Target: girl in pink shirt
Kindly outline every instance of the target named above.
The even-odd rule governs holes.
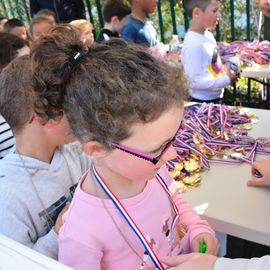
[[[59,236],[59,260],[75,269],[108,269],[112,270],[127,269],[165,269],[160,258],[165,256],[198,251],[200,242],[204,239],[207,246],[206,253],[217,254],[218,244],[213,231],[180,196],[175,187],[166,167],[166,161],[178,157],[172,145],[172,143],[180,125],[183,112],[183,100],[186,89],[182,72],[179,68],[170,66],[155,59],[140,48],[127,44],[120,40],[111,40],[106,43],[94,45],[88,52],[84,52],[74,42],[62,46],[51,37],[47,37],[44,43],[40,42],[40,47],[50,45],[53,58],[58,60],[52,70],[57,69],[57,63],[62,69],[61,77],[66,78],[64,109],[73,131],[82,144],[83,151],[92,157],[92,165],[82,177],[68,211],[64,216],[63,223]],[[47,72],[51,68],[47,65]]]

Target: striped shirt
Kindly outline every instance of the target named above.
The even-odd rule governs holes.
[[[0,159],[2,159],[9,151],[13,146],[15,143],[15,139],[12,132],[10,127],[3,117],[0,114]]]

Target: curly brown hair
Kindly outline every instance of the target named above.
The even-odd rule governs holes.
[[[48,34],[41,37],[36,41],[33,44],[30,52],[31,64],[33,72],[33,85],[34,89],[37,94],[37,99],[34,105],[35,112],[47,122],[50,119],[55,119],[63,117],[63,103],[65,92],[65,86],[73,67],[74,61],[72,57],[74,52],[78,51],[85,52],[87,51],[87,47],[80,41],[80,31],[75,27],[68,24],[64,24],[53,27]],[[60,50],[63,54],[58,54]]]
[[[130,129],[131,125],[137,122],[146,123],[156,120],[161,114],[172,106],[176,105],[182,107],[184,98],[186,95],[187,89],[182,69],[178,66],[169,65],[154,58],[143,48],[136,45],[128,44],[121,40],[113,39],[105,43],[94,45],[87,54],[82,56],[73,70],[66,88],[66,92],[64,108],[72,130],[78,139],[82,142],[93,140],[97,141],[108,147],[110,142],[118,142],[130,136]]]
[[[93,140],[97,141],[108,147],[111,141],[118,142],[130,136],[130,126],[136,122],[146,123],[155,120],[165,111],[174,105],[183,106],[183,101],[187,89],[182,69],[160,61],[152,57],[144,48],[137,45],[131,45],[120,39],[113,39],[101,44],[95,44],[88,51],[74,34],[65,36],[54,35],[53,30],[50,35],[41,37],[32,49],[31,56],[33,67],[36,90],[39,94],[39,99],[35,106],[36,113],[45,114],[49,118],[61,116],[64,108],[72,130],[78,139],[82,142]]]

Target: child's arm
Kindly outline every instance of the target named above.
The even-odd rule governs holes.
[[[101,270],[101,264],[102,254],[101,250],[95,249],[85,245],[75,240],[68,237],[61,233],[59,237],[59,253],[58,260],[66,265],[67,265],[74,269],[79,270],[88,270],[90,269]]]
[[[169,186],[171,192],[171,196],[178,209],[180,216],[180,221],[182,225],[185,229],[188,234],[184,237],[188,237],[188,246],[183,246],[184,250],[184,254],[191,251],[198,252],[198,248],[200,243],[203,238],[206,243],[206,253],[210,253],[215,254],[218,252],[218,242],[215,237],[215,233],[207,222],[207,221],[201,219],[198,215],[193,209],[180,195],[179,191],[175,185],[173,180],[167,171],[167,176],[165,176],[166,181]],[[166,172],[164,166],[162,169],[165,174]]]
[[[6,196],[1,192],[4,190],[0,190],[1,195],[0,198],[0,221],[1,219],[0,228],[0,233],[33,249],[43,254],[52,258],[57,259],[58,248],[57,239],[57,235],[54,231],[54,229],[51,229],[48,234],[47,234],[42,237],[38,238],[38,234],[41,234],[40,230],[45,230],[40,228],[35,227],[33,223],[33,218],[29,213],[26,206],[18,200],[14,199],[15,198],[10,196]]]
[[[184,270],[190,269],[211,270],[263,270],[270,269],[270,256],[266,256],[259,258],[244,259],[238,258],[239,259],[219,258],[210,255],[194,253],[189,253],[191,254],[187,254],[174,257],[167,257],[163,259],[164,263],[170,267],[165,269]]]
[[[181,197],[178,190],[172,193],[172,198],[176,205],[178,209],[180,216],[180,222],[185,229],[186,230],[189,243],[189,247],[187,250],[184,246],[184,252],[188,252],[192,251],[194,252],[198,252],[200,243],[203,238],[206,243],[206,253],[217,254],[218,250],[218,242],[215,237],[215,233],[207,222],[207,221],[203,220],[199,217],[188,203],[184,200]]]

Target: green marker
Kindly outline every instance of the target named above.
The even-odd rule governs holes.
[[[200,243],[198,252],[201,253],[205,253],[206,251],[206,243],[204,239],[202,239]]]

